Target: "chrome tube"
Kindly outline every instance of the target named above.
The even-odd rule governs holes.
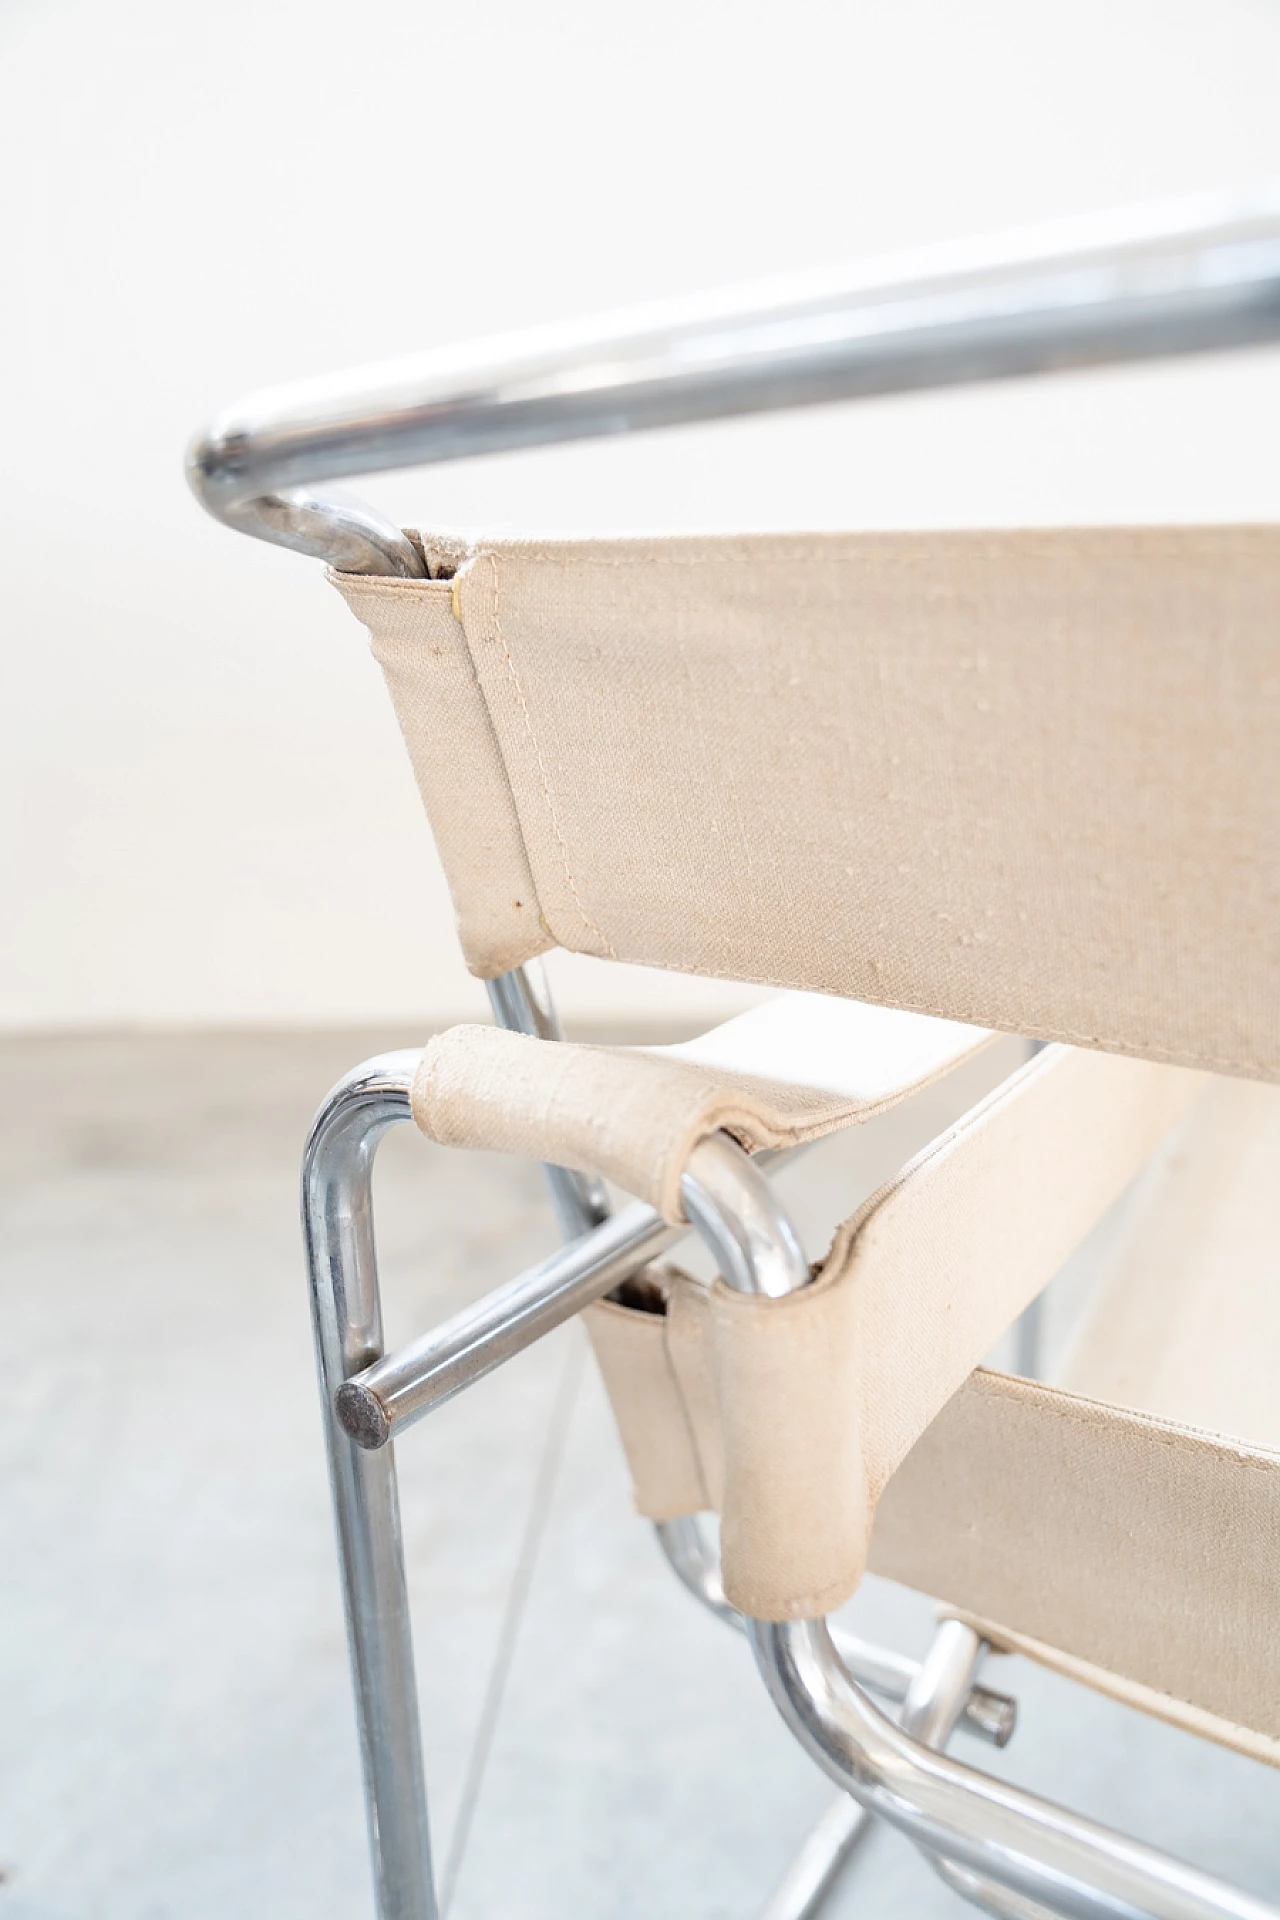
[[[695,1516],[657,1523],[654,1528],[669,1564],[687,1590],[723,1622],[745,1634],[747,1619],[725,1599],[718,1561]],[[865,1641],[839,1627],[832,1627],[832,1637],[844,1669],[861,1685],[894,1702],[904,1702],[918,1684],[922,1665],[910,1657]],[[1016,1727],[1017,1702],[1010,1696],[976,1683],[959,1703],[960,1723],[970,1732],[999,1748],[1006,1746]]]
[[[943,1621],[908,1694],[899,1723],[904,1731],[938,1752],[943,1751],[972,1691],[988,1647],[972,1629],[956,1620]],[[926,1852],[925,1856],[940,1878],[963,1898],[999,1920],[1055,1920],[1051,1909],[987,1880],[938,1855]]]
[[[956,1889],[994,1911],[1025,1914],[1026,1908],[983,1901],[983,1881],[1073,1920],[1280,1920],[1277,1910],[1157,1851],[939,1754],[881,1713],[846,1671],[824,1619],[783,1623],[748,1620],[747,1631],[770,1696],[798,1741],[835,1783],[926,1851],[956,1865]],[[795,1231],[755,1165],[724,1134],[697,1147],[682,1183],[687,1211],[720,1262],[724,1280],[741,1291],[779,1297],[803,1287],[810,1277]],[[932,1671],[922,1673],[907,1700],[907,1720],[929,1738],[945,1738],[952,1717],[972,1686],[976,1637],[954,1622]]]
[[[376,1360],[343,1382],[335,1401],[340,1425],[361,1449],[376,1450],[449,1398],[597,1300],[682,1237],[689,1229],[666,1224],[654,1210],[637,1202],[391,1355]]]
[[[976,1679],[987,1648],[977,1635],[957,1621],[945,1621],[923,1663],[902,1661],[911,1678],[899,1697],[905,1702],[900,1725],[926,1744],[941,1750],[977,1695],[983,1692]],[[843,1791],[818,1820],[761,1916],[761,1920],[808,1920],[824,1899],[844,1863],[872,1818],[867,1809]],[[932,1855],[925,1857],[952,1889],[1000,1920],[1053,1920],[1049,1911]],[[832,1636],[844,1667],[863,1684],[872,1684],[850,1662],[845,1646],[834,1632]]]
[[[818,1818],[787,1867],[786,1872],[760,1914],[760,1920],[809,1920],[821,1905],[851,1856],[872,1825],[872,1816],[851,1796],[839,1794]]]
[[[823,402],[1036,374],[1073,367],[1242,346],[1280,338],[1280,190],[1135,209],[809,276],[433,353],[253,395],[218,417],[191,445],[187,462],[189,483],[206,509],[227,525],[355,572],[421,577],[420,555],[391,522],[352,501],[309,492],[316,482],[509,450]]]
[[[334,1400],[339,1423],[355,1444],[371,1452],[387,1445],[395,1431],[401,1431],[611,1290],[676,1241],[687,1229],[668,1227],[651,1208],[633,1204],[611,1221],[605,1183],[593,1176],[546,1163],[545,1174],[566,1247],[390,1356],[384,1356],[341,1385]],[[497,1025],[505,1029],[552,1042],[564,1038],[543,967],[536,961],[485,982]]]
[[[346,1376],[363,1368],[382,1350],[382,1332],[370,1192],[372,1167],[379,1140],[389,1127],[410,1118],[410,1090],[420,1055],[415,1052],[383,1056],[356,1069],[335,1087],[318,1114],[307,1143],[303,1164],[302,1211],[315,1342],[362,1761],[378,1920],[436,1920],[416,1688],[393,1455],[366,1453],[353,1446],[332,1417],[333,1398]]]
[[[692,1151],[680,1183],[685,1212],[714,1255],[723,1280],[736,1290],[780,1298],[807,1285],[812,1275],[789,1215],[761,1170],[761,1156],[751,1157],[723,1132],[702,1139]]]
[[[844,1672],[824,1622],[751,1623],[750,1631],[762,1673],[783,1718],[811,1757],[873,1813],[895,1825],[929,1853],[941,1854],[965,1871],[1077,1920],[1276,1920],[1276,1909],[1116,1832],[928,1750],[882,1715]]]
[[[637,1201],[394,1353],[378,1357],[343,1381],[335,1400],[339,1423],[362,1449],[376,1451],[443,1402],[603,1296],[682,1239],[690,1227],[665,1223],[653,1208]],[[692,1220],[701,1208],[709,1233],[716,1231],[707,1207],[718,1182],[736,1179],[736,1159],[745,1162],[754,1208],[742,1216],[734,1230],[747,1236],[736,1252],[723,1243],[718,1254],[725,1262],[752,1260],[769,1271],[768,1233],[784,1231],[785,1215],[760,1169],[789,1157],[789,1153],[763,1152],[749,1160],[725,1135],[702,1141],[692,1155],[682,1190]],[[803,1262],[803,1255],[792,1235],[787,1257]]]

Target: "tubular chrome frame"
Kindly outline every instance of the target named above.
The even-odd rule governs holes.
[[[382,514],[313,483],[412,465],[814,403],[1280,340],[1280,188],[1255,198],[1140,211],[803,280],[415,359],[251,397],[216,420],[190,447],[187,476],[200,502],[226,525],[357,573],[423,578],[420,549]],[[414,1053],[367,1062],[335,1087],[313,1125],[303,1165],[303,1208],[314,1323],[380,1920],[436,1920],[392,1435],[618,1284],[680,1236],[650,1209],[634,1205],[611,1219],[601,1183],[561,1168],[546,1170],[567,1247],[395,1356],[384,1356],[369,1188],[376,1143],[389,1126],[409,1118]],[[1260,1920],[1271,1910],[1159,1855],[939,1755],[957,1716],[982,1728],[984,1689],[973,1686],[980,1645],[946,1628],[929,1663],[910,1679],[901,1728],[879,1714],[858,1683],[884,1681],[857,1649],[817,1622],[745,1623],[765,1680],[791,1731],[858,1805],[906,1831],[960,1894],[1008,1920],[1059,1914]],[[698,1147],[682,1182],[686,1208],[730,1285],[779,1298],[807,1281],[802,1249],[761,1171],[723,1137]],[[819,1827],[791,1882],[790,1917],[811,1911],[862,1826],[845,1800]],[[559,1036],[549,999],[522,969],[489,986],[499,1022],[547,1039]],[[681,1577],[722,1617],[733,1616],[715,1582],[688,1561],[689,1540],[667,1532],[662,1542]]]
[[[876,262],[839,274],[813,275],[424,355],[249,396],[214,420],[189,448],[186,473],[208,512],[233,528],[358,573],[423,578],[423,557],[398,527],[367,506],[311,485],[361,474],[774,409],[1256,344],[1280,338],[1280,186],[1262,193],[1129,210]]]
[[[993,1912],[1026,1920],[1037,1913],[1179,1920],[1277,1920],[1275,1910],[1133,1841],[936,1753],[974,1694],[976,1638],[952,1622],[942,1647],[909,1682],[902,1728],[879,1712],[843,1661],[824,1620],[791,1623],[745,1622],[766,1685],[790,1731],[845,1793],[917,1842],[960,1893]],[[370,1188],[376,1145],[389,1127],[408,1118],[417,1053],[400,1053],[370,1061],[339,1082],[316,1117],[304,1157],[303,1208],[317,1354],[362,1757],[379,1920],[436,1920],[413,1660],[392,1447],[350,1434],[335,1405],[344,1383],[382,1363],[382,1335]],[[798,1238],[759,1165],[721,1134],[697,1146],[681,1183],[687,1211],[731,1286],[778,1298],[807,1284],[810,1275]],[[631,1208],[632,1228],[607,1220],[512,1285],[555,1301],[553,1318],[528,1310],[508,1321],[493,1312],[470,1341],[457,1340],[449,1391],[457,1391],[645,1263],[660,1236],[679,1237],[648,1209]]]

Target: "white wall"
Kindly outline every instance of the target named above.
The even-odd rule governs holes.
[[[447,902],[382,688],[355,628],[312,564],[228,534],[198,513],[179,476],[184,439],[206,415],[247,388],[465,336],[1029,219],[1280,175],[1280,9],[1261,0],[1003,0],[594,5],[588,1],[220,0],[217,6],[12,0],[0,20],[0,177],[6,182],[3,302],[5,637],[0,729],[6,934],[0,954],[0,1022],[12,1028],[137,1023],[442,1019],[479,1005],[454,951]],[[1219,361],[900,401],[393,476],[363,489],[404,522],[558,530],[824,526],[1277,516],[1280,354]],[[707,1007],[716,990],[572,963],[562,971],[572,1011]]]

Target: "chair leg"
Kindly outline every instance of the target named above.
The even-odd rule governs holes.
[[[816,1913],[873,1823],[871,1815],[855,1800],[842,1792],[824,1811],[805,1838],[761,1914],[760,1920],[807,1920]]]
[[[391,1437],[393,1421],[382,1403],[366,1393],[344,1406],[358,1376],[372,1377],[384,1353],[371,1201],[371,1174],[378,1143],[390,1126],[411,1120],[411,1087],[421,1055],[415,1050],[369,1061],[339,1082],[320,1109],[307,1143],[303,1162],[302,1209],[314,1333],[360,1746],[378,1920],[437,1920],[412,1646]],[[446,1358],[447,1385],[417,1406],[414,1418],[488,1371],[634,1271],[675,1236],[648,1208],[634,1207],[619,1219],[617,1231],[592,1223],[602,1204],[591,1183],[573,1176],[555,1187],[559,1204],[586,1232],[578,1265],[562,1256],[530,1271],[436,1330],[441,1341],[430,1343],[432,1364]],[[371,1398],[379,1418],[363,1417]]]
[[[382,1328],[371,1211],[370,1178],[377,1142],[389,1126],[410,1118],[409,1095],[417,1052],[373,1060],[338,1084],[317,1117],[303,1159],[303,1216],[316,1351],[362,1761],[378,1920],[436,1920],[418,1706],[392,1447],[370,1452],[355,1445],[334,1417],[334,1396],[341,1382],[382,1354]]]
[[[843,1792],[825,1810],[798,1849],[761,1914],[761,1920],[806,1920],[817,1911],[870,1823],[870,1818],[856,1801]],[[725,1598],[716,1557],[694,1515],[655,1524],[655,1533],[666,1559],[687,1591],[722,1622],[745,1632],[746,1620]]]

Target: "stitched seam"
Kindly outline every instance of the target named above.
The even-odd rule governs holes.
[[[680,553],[643,551],[598,554],[586,542],[580,550],[550,552],[534,543],[513,542],[507,551],[512,559],[565,569],[584,567],[611,568],[738,566],[742,549],[779,549],[792,559],[818,560],[841,556],[847,544],[896,546],[909,555],[923,548],[932,553],[1011,545],[1027,553],[1038,547],[1071,558],[1084,546],[1128,547],[1170,530],[1156,524],[1125,527],[982,528],[938,531],[893,529],[835,530],[815,543],[808,534],[742,534],[691,536],[690,545],[706,542],[700,551]],[[1257,543],[1249,536],[1276,534],[1269,522],[1228,526],[1194,525],[1176,528],[1177,535],[1210,536],[1212,546]],[[385,583],[394,591],[409,583],[394,581]],[[477,552],[493,559],[494,549],[479,548]],[[1221,539],[1223,533],[1237,537],[1228,543]]]
[[[1252,546],[1275,543],[1276,527],[1271,522],[1191,523],[1174,529],[1149,522],[1113,527],[1074,525],[1035,527],[998,526],[963,529],[918,530],[897,528],[837,529],[815,536],[812,530],[766,534],[747,532],[693,534],[685,538],[694,550],[681,553],[645,551],[644,539],[634,541],[637,549],[604,554],[592,550],[591,541],[553,554],[534,541],[510,541],[505,550],[513,559],[559,568],[738,567],[743,550],[777,549],[794,560],[821,560],[844,556],[851,542],[861,549],[879,545],[913,555],[923,549],[932,554],[1011,545],[1025,553],[1047,552],[1072,558],[1085,546],[1130,550],[1172,531],[1183,548]],[[465,566],[482,557],[494,558],[495,548],[480,546],[466,552],[452,581],[407,580],[348,575],[325,570],[340,591],[395,594],[455,583]]]
[[[535,734],[529,709],[511,652],[501,626],[499,565],[496,553],[489,555],[493,576],[493,618],[495,634],[501,646],[510,678],[522,713],[525,731],[537,762],[549,822],[560,851],[561,862],[566,881],[582,922],[600,943],[606,957],[616,959],[616,953],[604,933],[589,916],[581,899],[570,868],[568,850],[557,816],[551,793],[547,767]]]
[[[953,553],[989,555],[992,549],[1014,548],[1016,555],[1072,559],[1096,545],[1117,549],[1126,557],[1145,534],[1166,532],[1164,528],[983,529],[936,534],[886,530],[862,533],[832,532],[827,543],[805,544],[811,536],[708,536],[715,548],[683,553],[637,551],[603,554],[587,550],[552,553],[534,546],[513,545],[507,556],[534,565],[565,570],[584,568],[615,569],[632,568],[739,569],[744,553],[766,548],[783,552],[789,561],[842,561],[863,558],[866,548],[879,544],[899,552],[886,555],[891,558],[950,557]],[[1198,534],[1275,532],[1270,527],[1233,529],[1195,527],[1177,530]],[[412,583],[385,582],[393,591]],[[1213,540],[1212,547],[1242,544],[1239,540],[1229,543]],[[848,542],[857,542],[864,552],[849,551]]]

